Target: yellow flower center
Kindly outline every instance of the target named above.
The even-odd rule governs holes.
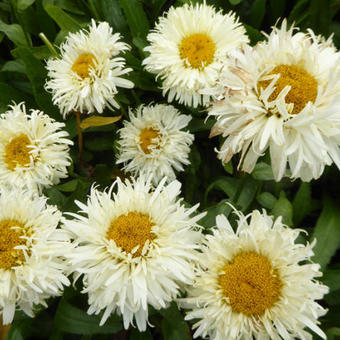
[[[237,313],[241,313],[248,316],[253,315],[262,315],[265,311],[273,306],[280,296],[282,284],[277,270],[273,268],[269,260],[264,256],[254,252],[243,252],[234,257],[233,261],[224,266],[223,270],[224,274],[219,275],[219,283],[223,291],[224,296],[229,299],[229,303],[233,311]]]
[[[26,239],[20,238],[25,235],[25,231],[23,227],[23,224],[15,220],[2,220],[0,223],[0,268],[8,270],[15,266],[22,264],[25,260],[24,254],[22,250],[19,249],[17,250],[13,248],[17,246],[26,244]]]
[[[133,257],[141,256],[142,250],[144,245],[147,240],[151,241],[156,237],[152,233],[151,229],[154,225],[150,219],[148,215],[140,213],[134,212],[130,212],[125,215],[121,215],[112,221],[106,235],[107,239],[111,239],[114,240],[117,246],[127,253],[131,253],[132,250],[137,246],[139,246],[138,250],[133,254]]]
[[[95,64],[96,58],[93,54],[89,53],[84,53],[79,56],[74,63],[72,67],[72,71],[73,71],[79,75],[82,79],[89,77],[89,72],[91,68],[94,68]]]
[[[27,146],[32,145],[32,144],[28,137],[24,134],[20,134],[20,135],[14,138],[5,146],[5,150],[4,161],[9,169],[13,171],[17,166],[24,167],[30,165],[30,153],[29,153],[32,149]]]
[[[159,137],[159,131],[152,128],[144,128],[140,133],[140,137],[139,135],[140,141],[140,145],[142,149],[145,154],[150,154],[151,152],[151,150],[149,148],[150,145],[155,145],[157,144],[153,142],[153,139]]]
[[[181,59],[187,60],[192,68],[196,68],[201,69],[213,62],[216,46],[212,39],[206,34],[201,33],[190,35],[182,39],[179,46],[179,50]]]
[[[314,102],[317,96],[318,83],[315,78],[302,68],[297,66],[291,65],[286,65],[282,64],[277,66],[271,71],[270,75],[275,74],[280,74],[280,78],[276,81],[275,86],[276,88],[269,98],[269,102],[275,100],[279,94],[288,84],[292,87],[285,98],[286,103],[293,103],[294,105],[292,112],[294,115],[302,111],[308,102]],[[259,86],[266,89],[271,82],[271,80],[265,80],[259,82]]]

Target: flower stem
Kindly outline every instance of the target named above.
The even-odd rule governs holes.
[[[47,37],[46,37],[44,33],[40,32],[42,33],[39,33],[39,36],[41,39],[45,44],[48,48],[54,57],[58,57],[58,54],[54,47]]]

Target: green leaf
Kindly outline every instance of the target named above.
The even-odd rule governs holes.
[[[268,192],[263,192],[257,196],[257,201],[265,208],[271,210],[273,209],[277,201],[277,199],[275,196]]]
[[[25,73],[25,68],[24,63],[20,60],[10,60],[3,64],[3,65],[1,69],[2,72],[6,71],[7,72],[12,72]]]
[[[276,202],[273,207],[272,212],[275,218],[282,216],[283,218],[282,220],[284,224],[289,225],[287,226],[292,226],[293,222],[292,220],[293,216],[293,207],[291,203],[286,197],[284,191],[281,191],[279,199]]]
[[[0,32],[2,32],[17,46],[28,46],[28,42],[27,42],[23,28],[19,25],[17,24],[13,24],[9,25],[5,23],[0,19]]]
[[[161,310],[160,312],[164,317],[161,323],[161,327],[164,340],[191,340],[190,332],[189,328],[182,315],[175,304],[173,303],[169,308],[165,310]]]
[[[229,3],[232,5],[237,5],[243,1],[241,0],[229,0]]]
[[[288,19],[288,21],[292,23],[293,21],[297,25],[301,22],[306,15],[307,11],[307,7],[309,2],[309,0],[301,0],[297,2],[290,13]]]
[[[231,175],[232,175],[234,170],[233,167],[232,161],[230,159],[230,161],[224,164],[223,167],[226,172]]]
[[[220,214],[225,214],[223,215],[228,216],[232,210],[231,206],[226,203],[230,203],[230,200],[226,199],[222,199],[219,203],[209,207],[204,211],[207,213],[198,223],[206,228],[210,228],[216,225],[216,216]]]
[[[147,330],[144,332],[139,332],[139,330],[134,328],[133,328],[130,335],[129,340],[153,340],[152,334],[151,334],[149,330]]]
[[[266,10],[266,0],[255,0],[253,3],[253,5],[251,11],[251,15],[250,22],[253,27],[258,28],[261,26]]]
[[[295,225],[299,225],[303,219],[307,216],[308,216],[312,209],[311,184],[306,182],[301,182],[300,186],[293,200],[294,217],[294,221]]]
[[[62,331],[74,334],[90,335],[93,334],[110,334],[118,332],[122,329],[122,323],[117,315],[113,314],[111,316],[106,322],[103,326],[99,326],[101,316],[95,315],[89,315],[84,311],[72,305],[63,299],[59,303],[55,316],[55,324],[58,329]]]
[[[123,13],[119,5],[118,1],[99,0],[102,10],[102,11],[104,18],[110,25],[115,31],[120,32],[124,34],[128,32],[128,28],[127,23],[123,15]]]
[[[246,30],[248,36],[250,40],[252,45],[254,45],[259,41],[263,40],[263,36],[259,30],[249,25],[245,24],[244,25],[244,26]]]
[[[96,151],[113,150],[113,142],[114,140],[112,135],[111,134],[102,136],[91,136],[91,134],[90,134],[86,136],[90,137],[85,139],[85,148],[91,151]]]
[[[249,176],[245,176],[242,180],[240,193],[239,194],[236,203],[237,206],[244,212],[247,210],[255,198],[258,188],[259,190],[260,182],[256,181],[251,177]]]
[[[26,94],[19,90],[5,83],[0,83],[0,104],[1,112],[5,111],[8,109],[8,105],[14,104],[12,103],[14,102],[19,103],[23,101],[26,101],[27,106],[32,105],[32,101],[30,97]]]
[[[325,35],[323,36],[328,36],[329,32],[329,26],[331,22],[330,9],[330,7],[329,0],[311,0],[310,4],[309,13],[310,14],[309,19],[309,27],[310,27],[317,33]]]
[[[257,163],[252,173],[251,174],[254,179],[262,181],[269,181],[274,179],[274,177],[271,166],[266,163],[262,162],[258,162],[260,163]]]
[[[124,12],[126,18],[132,35],[134,37],[139,37],[145,39],[149,31],[149,23],[143,8],[141,0],[119,0],[119,3]]]
[[[30,6],[36,1],[34,0],[17,0],[17,9],[20,11],[22,11],[26,9]]]
[[[235,195],[237,191],[239,183],[239,180],[236,179],[231,177],[221,176],[221,177],[212,182],[208,187],[205,192],[204,197],[204,204],[207,205],[209,192],[215,189],[220,190],[224,192],[229,198],[233,198]]]
[[[55,188],[63,192],[73,192],[76,188],[79,180],[75,179],[73,180],[72,180],[62,184],[54,186],[54,188]]]
[[[26,73],[31,83],[33,89],[33,93],[36,101],[40,109],[53,118],[60,121],[61,117],[59,111],[52,103],[51,95],[45,91],[44,86],[47,73],[43,63],[33,55],[29,49],[24,47],[20,47],[15,50],[15,55],[21,58],[25,65]]]
[[[62,30],[65,30],[70,32],[74,32],[80,30],[81,28],[80,24],[67,14],[60,8],[56,6],[50,5],[46,5],[45,8],[46,11],[49,15],[58,25]]]
[[[340,290],[340,269],[328,269],[323,273],[323,277],[320,278],[321,281],[330,288],[330,292]]]
[[[324,206],[321,214],[317,222],[310,240],[315,240],[316,238],[317,242],[313,250],[315,254],[312,258],[314,262],[321,264],[321,268],[325,268],[338,248],[340,244],[340,211],[338,206],[329,198],[325,196],[324,201]]]

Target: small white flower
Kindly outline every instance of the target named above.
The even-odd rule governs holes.
[[[82,30],[76,33],[69,33],[65,42],[60,46],[61,57],[49,59],[47,62],[48,75],[50,79],[46,83],[45,89],[52,92],[54,104],[58,105],[64,117],[71,111],[75,111],[91,113],[94,112],[102,113],[104,108],[107,106],[112,109],[120,107],[115,98],[118,91],[116,87],[132,88],[134,84],[130,81],[121,77],[133,69],[125,68],[125,59],[117,56],[122,52],[126,51],[130,48],[127,44],[119,41],[121,37],[119,33],[112,34],[112,29],[107,22],[102,22],[97,25],[93,19],[88,31]]]
[[[143,173],[148,176],[152,174],[154,183],[157,184],[166,175],[168,182],[176,178],[173,168],[178,171],[183,171],[183,165],[189,165],[188,155],[194,136],[188,132],[181,130],[186,127],[191,119],[191,116],[180,114],[178,110],[170,105],[159,104],[152,106],[145,106],[141,105],[135,112],[130,111],[130,121],[125,121],[123,128],[119,130],[120,134],[119,145],[119,155],[117,163],[123,163],[125,171],[137,175]]]
[[[175,99],[186,105],[196,107],[200,104],[206,104],[210,97],[209,95],[201,95],[198,90],[213,85],[218,76],[222,63],[229,51],[248,42],[245,30],[232,13],[224,15],[220,12],[216,12],[214,8],[205,4],[185,5],[177,8],[171,7],[164,17],[160,17],[154,30],[146,37],[151,44],[144,49],[151,54],[143,62],[149,72],[157,74],[162,80],[163,95],[168,94],[169,103]]]
[[[70,214],[76,218],[65,222],[65,228],[72,232],[77,246],[74,252],[67,255],[74,271],[83,277],[84,293],[88,293],[89,315],[104,310],[100,325],[104,324],[110,314],[116,311],[123,316],[124,326],[126,330],[135,318],[139,331],[145,331],[148,319],[148,304],[157,309],[165,308],[179,293],[184,284],[191,284],[194,273],[191,262],[196,259],[198,244],[201,234],[196,223],[204,214],[191,216],[199,205],[186,209],[177,198],[180,192],[180,183],[175,181],[165,186],[163,181],[153,190],[150,181],[141,176],[138,180],[121,182],[119,178],[107,192],[100,192],[93,187],[86,205],[78,202],[82,215]],[[117,188],[117,193],[112,192]]]
[[[53,206],[46,205],[46,199],[30,192],[12,188],[10,191],[2,188],[0,198],[0,314],[2,314],[4,325],[12,322],[16,309],[22,310],[29,316],[34,316],[33,308],[42,305],[47,307],[45,300],[51,297],[61,295],[64,285],[69,285],[69,281],[64,274],[68,267],[62,254],[71,251],[71,243],[69,234],[57,227],[63,215]]]
[[[22,104],[10,106],[10,110],[0,116],[0,185],[15,186],[35,190],[58,183],[60,179],[67,177],[67,168],[70,164],[69,147],[73,142],[66,138],[69,134],[65,131],[61,130],[66,124],[57,122],[39,110],[31,110],[30,113],[26,113],[25,105],[21,103]]]
[[[206,236],[200,257],[196,280],[188,294],[188,298],[182,299],[181,304],[187,308],[193,309],[186,316],[187,320],[195,319],[196,336],[208,337],[212,340],[239,339],[275,340],[312,339],[311,335],[305,330],[306,326],[325,340],[326,336],[318,326],[318,318],[327,312],[315,300],[322,299],[329,289],[314,279],[322,275],[319,264],[310,263],[313,244],[296,244],[295,242],[301,230],[289,228],[281,223],[281,216],[275,220],[264,212],[254,211],[246,217],[238,211],[239,222],[235,233],[224,215],[219,215],[216,219],[217,227],[213,229],[213,235]]]
[[[339,138],[340,128],[340,53],[335,50],[330,38],[326,41],[309,30],[308,34],[297,32],[295,27],[288,28],[285,20],[280,28],[274,28],[266,41],[257,44],[254,48],[246,47],[242,50],[235,51],[229,59],[229,67],[225,67],[218,83],[214,88],[205,91],[218,99],[209,110],[209,115],[217,117],[217,121],[211,132],[211,136],[222,134],[226,139],[217,156],[225,163],[236,153],[241,152],[240,168],[248,173],[252,171],[259,157],[269,148],[274,176],[277,181],[286,175],[308,181],[321,175],[326,165],[330,165],[334,161],[340,168],[340,142]],[[286,174],[287,163],[290,169]]]

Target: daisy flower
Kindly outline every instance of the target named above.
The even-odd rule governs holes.
[[[88,30],[82,30],[76,33],[69,33],[65,42],[60,47],[61,56],[58,58],[52,58],[47,61],[47,67],[49,79],[46,83],[45,88],[53,93],[53,102],[58,106],[64,117],[71,111],[75,111],[91,113],[95,112],[102,113],[104,108],[107,106],[112,109],[120,107],[115,98],[115,96],[118,92],[117,87],[128,88],[132,88],[134,84],[130,81],[121,77],[133,69],[125,68],[125,59],[118,56],[120,53],[130,49],[129,45],[119,41],[121,37],[119,33],[112,33],[112,29],[107,22],[102,22],[97,25],[93,19],[92,24]]]
[[[248,42],[245,30],[235,17],[235,14],[231,12],[226,15],[215,11],[214,7],[204,4],[189,4],[175,8],[171,7],[167,13],[160,18],[155,28],[147,37],[150,45],[144,49],[151,54],[143,62],[149,72],[157,74],[162,80],[163,95],[168,94],[168,101],[171,102],[175,99],[186,105],[196,107],[200,104],[205,104],[211,96],[199,94],[199,90],[208,86],[212,86],[218,77],[222,62],[229,51]]]
[[[70,164],[69,145],[73,145],[72,141],[66,138],[69,134],[65,131],[61,130],[66,124],[57,122],[41,111],[37,110],[30,110],[30,113],[26,113],[25,104],[21,104],[10,106],[10,110],[0,116],[0,185],[16,186],[35,190],[58,183],[60,179],[67,177],[67,168]]]
[[[196,251],[201,234],[196,223],[204,214],[191,216],[199,205],[186,209],[177,198],[180,191],[180,184],[177,180],[165,186],[165,179],[154,189],[145,177],[140,177],[136,180],[122,182],[119,178],[106,193],[92,188],[87,204],[77,203],[81,210],[81,215],[70,214],[76,218],[66,222],[65,227],[74,234],[76,246],[75,251],[67,255],[74,271],[83,277],[84,293],[88,293],[89,314],[97,314],[104,310],[100,324],[104,324],[110,314],[116,311],[123,316],[124,326],[126,330],[135,318],[139,331],[145,331],[148,319],[148,304],[157,309],[165,308],[179,293],[183,285],[192,283],[194,274],[191,262],[196,259]]]
[[[152,174],[155,185],[166,175],[169,182],[175,178],[175,173],[173,168],[178,171],[183,171],[183,165],[191,164],[187,157],[190,151],[190,146],[194,140],[194,136],[188,132],[180,130],[186,128],[191,118],[191,116],[181,114],[177,109],[170,105],[159,104],[152,106],[145,106],[141,105],[135,112],[130,111],[130,121],[125,121],[124,126],[120,131],[119,148],[119,155],[117,163],[123,163],[125,171],[137,175],[143,173],[148,176]]]
[[[62,256],[66,252],[70,251],[71,243],[67,232],[57,228],[62,216],[61,212],[54,207],[46,204],[46,198],[39,197],[31,192],[13,188],[9,191],[1,187],[0,198],[0,313],[2,315],[4,325],[12,322],[16,309],[21,310],[30,316],[34,316],[34,307],[41,305],[47,307],[45,300],[53,296],[60,296],[64,285],[69,285],[69,281],[64,273],[67,268],[67,264]]]
[[[196,329],[194,336],[208,337],[212,340],[237,339],[254,339],[261,340],[278,339],[291,340],[296,338],[303,339],[312,339],[311,335],[305,330],[306,326],[325,340],[325,333],[317,326],[319,317],[327,312],[315,300],[322,299],[329,289],[314,279],[322,275],[319,265],[310,262],[313,244],[296,244],[295,242],[301,230],[289,228],[282,224],[281,217],[274,220],[264,212],[254,211],[247,216],[237,212],[239,218],[237,230],[234,232],[225,216],[220,214],[216,219],[217,227],[213,229],[213,234],[205,237],[199,262],[196,279],[186,298],[180,302],[192,310],[186,315],[186,320],[195,320],[194,328]]]
[[[278,182],[284,175],[308,181],[321,175],[325,166],[334,162],[340,167],[339,135],[340,131],[340,118],[339,114],[340,98],[340,53],[336,51],[331,39],[326,40],[316,35],[310,30],[306,33],[297,32],[295,27],[288,28],[285,19],[280,28],[274,27],[266,41],[258,43],[254,48],[246,47],[233,53],[229,58],[229,67],[225,67],[216,86],[205,92],[215,95],[217,100],[209,110],[209,115],[216,117],[217,121],[211,132],[211,136],[222,134],[226,138],[217,156],[225,163],[236,153],[241,152],[240,168],[248,173],[252,171],[258,159],[269,148],[271,163],[275,178]]]

